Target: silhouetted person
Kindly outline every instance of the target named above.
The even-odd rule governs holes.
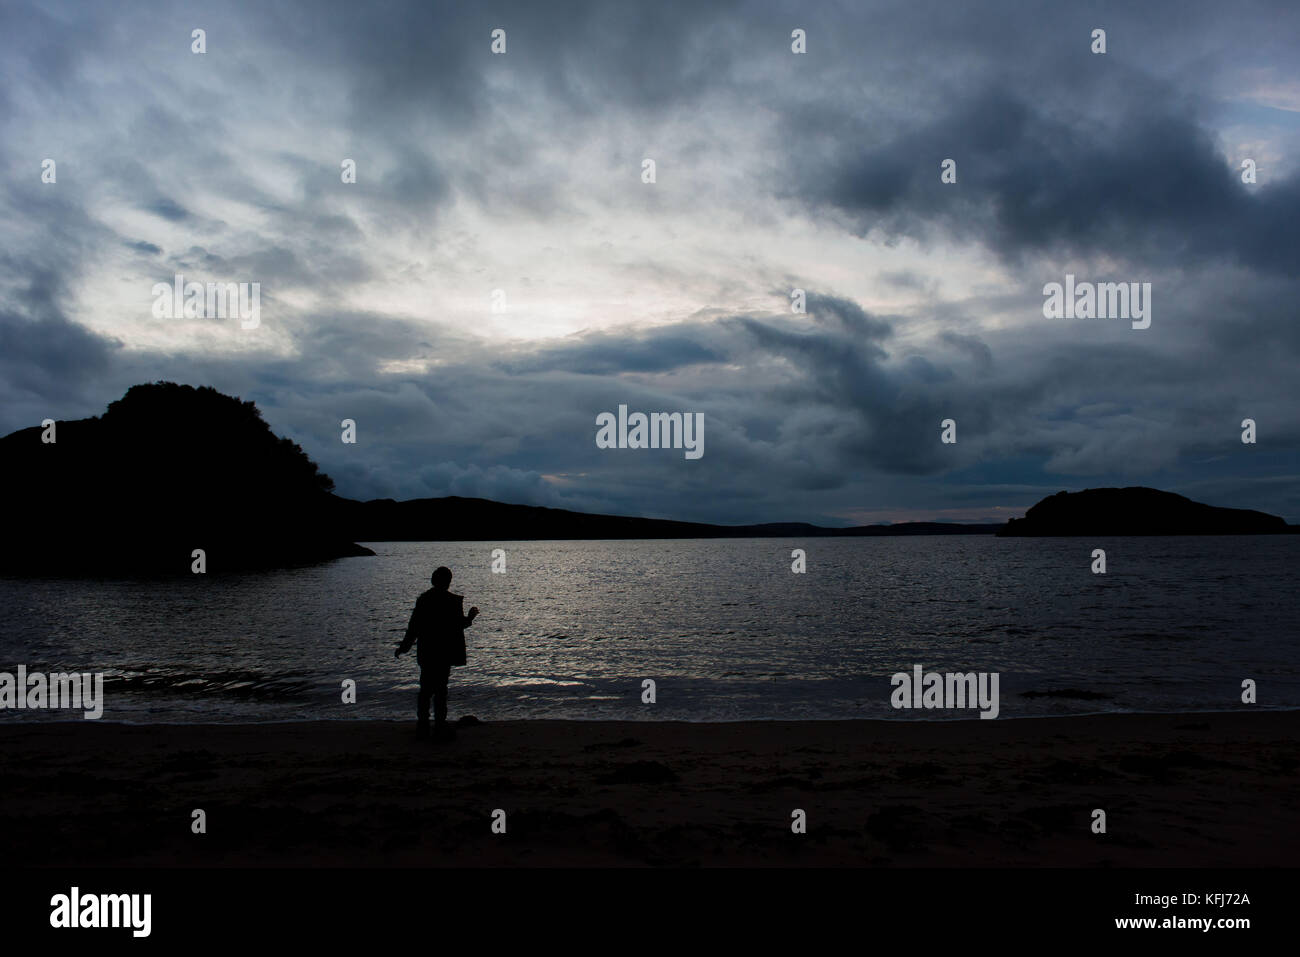
[[[472,606],[467,616],[463,612],[463,596],[448,591],[452,576],[450,569],[440,566],[431,575],[432,588],[422,593],[418,598],[402,643],[396,650],[395,656],[400,656],[418,641],[417,657],[421,670],[420,688],[417,703],[417,735],[423,738],[429,735],[429,710],[431,697],[434,705],[435,737],[450,738],[455,735],[446,722],[449,675],[451,667],[466,665],[466,647],[463,629],[471,625],[480,610]]]

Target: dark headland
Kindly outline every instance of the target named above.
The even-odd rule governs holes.
[[[97,574],[190,574],[194,549],[202,550],[208,571],[307,564],[338,557],[373,554],[322,520],[331,506],[333,484],[295,442],[275,436],[254,405],[209,388],[162,382],[132,387],[100,417],[54,422],[52,443],[39,425],[0,438],[0,494],[8,512],[0,569],[10,573]]]
[[[1012,519],[996,534],[1009,537],[1050,536],[1137,536],[1283,534],[1294,531],[1282,518],[1253,510],[1217,507],[1196,502],[1174,493],[1143,487],[1088,489],[1073,493],[1063,491],[1045,498],[1029,509],[1023,519]]]
[[[1053,495],[1030,508],[1025,518],[1002,525],[920,522],[835,528],[795,522],[730,526],[582,512],[461,497],[358,501],[333,495],[333,482],[292,440],[274,435],[254,404],[207,388],[163,382],[133,386],[100,417],[55,422],[52,442],[42,441],[48,430],[36,425],[0,438],[0,492],[8,510],[7,532],[0,546],[0,573],[64,575],[189,574],[195,549],[202,549],[208,573],[307,564],[343,557],[373,555],[361,541],[482,541],[786,537],[791,538],[920,535],[1106,535],[1255,534],[1294,531],[1280,518],[1259,512],[1203,505],[1174,494],[1145,488],[1097,489]]]

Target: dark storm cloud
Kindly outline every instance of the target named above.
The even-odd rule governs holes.
[[[953,332],[949,330],[940,334],[940,341],[955,348],[974,359],[981,370],[989,370],[993,366],[994,359],[992,351],[987,344],[977,337]]]
[[[974,239],[1009,257],[1122,249],[1127,256],[1153,265],[1220,259],[1282,274],[1294,273],[1300,198],[1300,177],[1292,176],[1274,184],[1248,186],[1218,152],[1209,134],[1171,103],[1115,102],[1103,123],[1072,123],[1048,113],[1044,106],[1002,90],[988,90],[957,105],[951,112],[874,149],[845,155],[828,168],[813,167],[804,171],[810,197],[851,215],[857,229]],[[957,184],[940,183],[939,162],[950,157],[957,161]]]
[[[329,62],[355,79],[348,105],[358,124],[421,121],[408,112],[410,105],[437,106],[438,121],[464,127],[492,108],[489,80],[513,78],[540,89],[562,110],[601,112],[612,102],[667,109],[685,98],[694,98],[730,76],[730,64],[740,51],[727,40],[745,13],[743,4],[723,3],[703,6],[682,0],[640,5],[581,0],[547,4],[515,3],[459,8],[411,3],[395,5],[386,17],[362,5],[341,0],[317,5],[286,33],[286,46],[301,55]],[[484,64],[483,55],[494,29],[506,29],[508,55]],[[286,10],[280,23],[294,19]]]
[[[190,212],[174,201],[164,198],[143,206],[142,208],[171,222],[179,222],[190,217]]]

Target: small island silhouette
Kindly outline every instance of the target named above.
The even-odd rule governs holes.
[[[1007,537],[1056,536],[1134,536],[1276,534],[1294,531],[1282,518],[1253,510],[1217,507],[1195,502],[1181,495],[1146,487],[1087,489],[1074,493],[1063,491],[1045,498],[1029,509],[1023,519],[1012,519],[996,534]]]
[[[587,513],[461,497],[358,501],[333,495],[333,483],[295,442],[275,435],[254,405],[210,388],[159,382],[133,386],[100,417],[56,422],[52,430],[36,425],[0,438],[0,490],[11,516],[0,558],[0,570],[6,574],[123,575],[190,574],[194,549],[202,549],[208,573],[280,567],[375,554],[358,541],[466,541],[719,538],[793,538],[960,534],[1011,536],[1258,534],[1294,532],[1283,519],[1256,511],[1214,507],[1151,488],[1095,489],[1051,495],[1005,525],[922,522],[832,528],[803,523],[723,525]]]

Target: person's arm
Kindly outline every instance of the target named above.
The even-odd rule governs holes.
[[[470,610],[467,616],[464,617],[463,623],[463,627],[470,627],[479,613],[479,609],[475,606],[470,608]]]
[[[403,640],[395,652],[395,657],[399,657],[408,651],[419,634],[422,618],[420,602],[418,600],[413,611]]]

